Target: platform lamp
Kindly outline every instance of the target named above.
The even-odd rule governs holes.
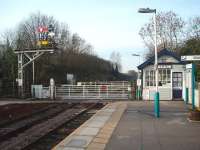
[[[141,84],[140,73],[138,68],[138,72],[137,83],[136,96],[136,98],[139,100],[141,96]],[[139,66],[140,64],[140,57],[141,55],[134,53],[131,55],[139,58]],[[139,84],[140,83],[140,86]],[[140,82],[139,82],[139,81],[140,81]]]
[[[154,98],[154,109],[155,117],[159,118],[160,116],[160,109],[159,98],[158,83],[158,64],[157,49],[157,38],[156,23],[156,9],[144,8],[139,8],[138,12],[141,13],[154,13],[154,27],[155,35],[154,39],[155,43],[154,42],[155,50],[155,65],[154,63],[155,71],[155,76],[156,86],[156,90]]]

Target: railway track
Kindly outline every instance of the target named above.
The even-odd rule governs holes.
[[[36,124],[42,121],[52,117],[65,110],[73,106],[75,104],[71,104],[67,105],[66,104],[62,105],[55,105],[47,107],[41,111],[37,111],[39,112],[32,114],[34,115],[29,115],[29,117],[25,117],[27,118],[19,121],[17,120],[15,123],[7,125],[6,127],[1,127],[0,130],[0,141],[1,141],[5,140],[14,136],[18,133],[22,132],[27,129]]]
[[[92,109],[83,114],[78,116],[72,120],[68,123],[64,124],[55,130],[49,133],[34,143],[30,145],[24,149],[22,150],[50,150],[63,140],[65,138],[69,135],[76,129],[93,115],[95,114],[97,110],[94,110]]]
[[[29,145],[34,145],[38,140],[47,135],[53,132],[63,125],[63,124],[67,125],[68,124],[75,119],[84,114],[99,104],[95,103],[89,103],[87,104],[83,104],[69,105],[67,109],[65,108],[64,110],[53,108],[55,109],[49,109],[49,112],[43,113],[43,116],[41,117],[30,118],[30,120],[26,120],[26,125],[23,125],[23,120],[20,122],[18,122],[18,125],[12,125],[16,128],[11,128],[7,130],[4,130],[7,132],[0,132],[0,138],[4,140],[5,141],[0,142],[0,149],[3,150],[18,150],[25,149],[28,147],[32,147]],[[11,136],[8,135],[13,135]]]
[[[12,106],[0,106],[4,108],[0,108],[0,109],[4,110],[0,112],[2,116],[3,115],[6,116],[6,119],[4,119],[2,118],[0,123],[0,127],[3,127],[13,123],[14,122],[21,120],[22,120],[31,116],[35,114],[42,113],[42,112],[55,106],[57,104],[53,104],[49,105],[44,103],[45,104],[40,104],[40,106],[36,106],[39,104],[35,104],[31,107],[34,109],[30,112],[28,112],[24,113],[24,111],[20,112],[22,114],[18,114],[20,115],[14,117],[13,114],[18,112],[11,112],[11,111],[13,110],[20,109],[22,105],[25,109],[31,109],[26,106],[31,104],[17,104],[17,106],[16,106],[13,104],[10,105]],[[9,114],[8,114],[3,111],[10,111],[10,112]]]

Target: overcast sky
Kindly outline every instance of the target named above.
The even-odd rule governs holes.
[[[39,11],[45,14],[54,16],[57,20],[68,24],[71,31],[79,34],[84,39],[93,46],[97,55],[106,59],[109,59],[112,51],[116,51],[120,53],[122,57],[122,62],[123,72],[127,72],[128,70],[135,69],[139,63],[139,59],[130,55],[133,53],[141,54],[141,60],[147,50],[144,45],[143,42],[138,33],[142,25],[146,23],[153,16],[150,14],[141,14],[137,13],[138,8],[144,7],[155,8],[159,11],[173,11],[178,14],[184,19],[189,19],[190,17],[200,15],[200,0],[28,0],[0,0],[0,33],[16,27],[20,21],[27,18],[31,14]]]

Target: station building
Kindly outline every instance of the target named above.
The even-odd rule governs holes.
[[[158,53],[158,88],[160,95],[160,100],[181,100],[185,99],[186,90],[186,86],[191,92],[191,68],[188,68],[186,62],[182,61],[181,60],[181,59],[176,53],[172,51],[167,49],[164,49],[159,52]],[[140,87],[142,94],[142,99],[145,100],[153,100],[154,98],[154,94],[156,89],[155,84],[155,70],[154,66],[155,56],[152,56],[147,60],[143,63],[138,66],[139,71],[141,74],[140,73],[141,83],[141,87]]]

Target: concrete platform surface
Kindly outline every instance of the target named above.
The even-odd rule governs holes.
[[[87,121],[61,142],[55,147],[54,146],[53,150],[102,150],[104,149],[112,134],[112,133],[121,117],[121,116],[126,108],[127,104],[123,102],[116,102],[114,103],[110,103],[108,104],[100,110],[93,116]]]
[[[153,110],[153,102],[147,101],[137,101],[133,102],[127,102],[128,105],[127,108],[122,116],[109,141],[104,148],[107,150],[200,150],[200,123],[187,121],[188,109],[184,102],[178,101],[162,101],[160,104],[161,115],[159,119],[154,117]]]

